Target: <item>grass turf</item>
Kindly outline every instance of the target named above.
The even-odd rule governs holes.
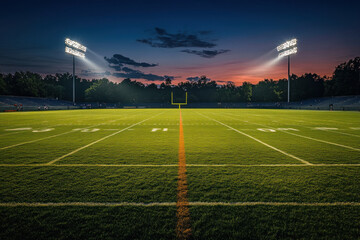
[[[0,119],[0,202],[144,202],[176,202],[179,125],[179,111],[175,109],[128,109],[124,110],[86,110],[2,113]],[[218,202],[312,202],[316,203],[337,202],[359,202],[360,192],[360,166],[300,166],[305,164],[291,156],[295,156],[313,164],[360,164],[360,112],[301,111],[297,110],[183,109],[182,114],[188,175],[189,202]],[[7,239],[156,239],[175,239],[176,206],[120,207],[2,207],[0,209],[1,219],[0,239]],[[194,239],[357,239],[360,235],[360,206],[190,206],[191,225]],[[262,164],[290,164],[298,166],[258,166]],[[45,164],[59,158],[53,165],[34,166],[30,164]],[[94,166],[98,164],[112,165],[130,164],[136,166]],[[215,167],[220,164],[235,164],[240,166]],[[141,166],[154,164],[171,166]],[[201,164],[204,166],[194,166],[190,164]],[[16,166],[11,164],[26,164]]]

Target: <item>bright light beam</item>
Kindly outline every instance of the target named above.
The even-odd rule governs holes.
[[[279,53],[278,57],[283,57],[293,54],[297,53],[297,47],[295,47],[290,49],[289,49],[285,51]]]
[[[71,40],[68,38],[65,39],[65,44],[69,46],[80,50],[84,52],[86,52],[87,48],[79,43],[75,41]]]
[[[285,50],[286,49],[296,45],[297,43],[297,39],[293,39],[291,40],[286,42],[282,44],[277,47],[277,51]]]
[[[66,46],[65,48],[65,52],[73,55],[76,56],[83,58],[85,58],[85,54],[81,52],[74,49],[70,48]]]

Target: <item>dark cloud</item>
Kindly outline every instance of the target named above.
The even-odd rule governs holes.
[[[119,66],[128,65],[138,67],[154,67],[159,65],[157,64],[151,64],[143,62],[137,62],[131,59],[120,54],[114,54],[113,57],[109,58],[105,57],[103,58],[110,64],[112,64],[115,66]],[[109,66],[112,67],[111,65]]]
[[[191,81],[197,81],[201,78],[197,77],[189,77],[187,78],[186,79],[186,80]]]
[[[202,77],[203,76],[199,77],[198,76],[194,77],[189,77],[185,79],[189,81],[192,82],[199,81]],[[211,81],[211,79],[207,78],[206,77],[206,81]]]
[[[81,70],[81,76],[92,77],[96,77],[94,76],[100,77],[105,76],[109,76],[112,74],[108,71],[102,72],[98,72],[88,69],[90,70]]]
[[[231,84],[236,84],[232,81],[226,81],[220,80],[216,80],[216,82],[220,83]]]
[[[225,53],[230,51],[231,50],[226,50],[222,49],[218,50],[204,50],[200,51],[194,50],[186,49],[181,51],[182,52],[193,54],[206,58],[212,58],[220,54]]]
[[[123,67],[122,70],[122,72],[118,72],[111,74],[116,77],[127,78],[142,79],[150,81],[162,81],[166,79],[168,77],[170,77],[170,79],[174,79],[174,77],[172,76],[163,76],[152,74],[148,74],[141,71],[132,69],[127,67]]]
[[[145,73],[139,70],[137,70],[130,68],[126,66],[125,65],[137,67],[154,67],[159,65],[157,64],[151,64],[143,62],[137,62],[131,59],[120,54],[115,54],[110,58],[104,57],[105,60],[109,63],[109,67],[113,68],[116,72],[112,73],[111,75],[121,78],[127,78],[142,79],[150,81],[160,81],[164,80],[168,77],[173,80],[176,77],[172,76],[164,76],[152,74]]]
[[[185,32],[180,32],[175,34],[169,33],[164,29],[160,28],[155,28],[155,37],[153,38],[139,39],[136,41],[148,44],[153,47],[166,48],[189,47],[194,47],[211,48],[216,46],[216,44],[200,39],[198,35],[205,35],[211,32],[209,31],[201,31],[196,34],[189,34]]]

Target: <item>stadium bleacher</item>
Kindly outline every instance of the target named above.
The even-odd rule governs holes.
[[[254,108],[277,109],[286,109],[331,110],[343,110],[360,111],[360,96],[339,96],[335,97],[329,97],[309,99],[302,101],[288,103],[280,102],[262,102],[240,103],[190,103],[185,107],[194,108]],[[51,110],[89,108],[164,108],[175,107],[168,103],[136,103],[138,104],[121,103],[117,104],[113,103],[79,103],[75,106],[69,101],[45,98],[26,97],[14,96],[8,96],[0,95],[0,111],[12,111],[21,110],[28,111],[49,109]],[[22,105],[20,109],[17,108]]]
[[[69,101],[65,101],[61,100],[45,98],[28,97],[14,96],[9,96],[1,95],[0,98],[0,111],[23,110],[27,111],[38,110],[50,109],[52,110],[65,109],[69,109],[78,108],[77,106],[73,106],[73,103]]]

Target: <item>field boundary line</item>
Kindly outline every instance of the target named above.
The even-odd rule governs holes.
[[[258,142],[270,148],[287,156],[297,160],[307,165],[311,165],[313,164],[309,162],[293,155],[283,151],[264,142],[250,135],[236,129],[228,125],[217,120],[206,116],[197,112],[200,115],[216,122],[224,126],[237,132]]]
[[[60,207],[73,206],[96,207],[119,207],[128,206],[141,207],[164,206],[170,207],[178,205],[176,202],[151,202],[147,203],[141,202],[1,202],[0,207]],[[260,202],[262,201],[256,202],[203,202],[200,201],[196,202],[189,202],[189,206],[325,206],[360,206],[360,202]]]
[[[178,164],[56,164],[54,165],[50,164],[45,163],[41,164],[0,164],[0,167],[120,167],[118,168],[125,167],[152,167],[156,168],[161,167],[178,167]],[[360,163],[348,164],[314,164],[316,163],[310,165],[306,164],[187,164],[186,167],[245,167],[243,168],[250,167],[310,167],[308,166],[315,167],[360,167]]]
[[[163,113],[163,112],[160,113],[146,119],[129,126],[120,130],[116,132],[101,138],[86,145],[76,149],[70,152],[47,163],[45,164],[50,165],[71,155],[80,151],[97,143],[106,139],[122,132],[130,128],[140,124]]]
[[[239,121],[245,122],[249,124],[256,125],[272,129],[278,131],[288,134],[304,138],[311,140],[320,142],[345,148],[357,151],[360,151],[360,149],[353,147],[348,146],[323,140],[310,137],[298,134],[295,134],[295,133],[282,130],[279,130],[270,126],[262,124],[252,122],[248,122],[241,120]],[[231,118],[235,120],[239,120],[235,118],[230,116],[226,116],[226,117]],[[237,116],[237,115],[226,113],[228,115],[232,115]]]

